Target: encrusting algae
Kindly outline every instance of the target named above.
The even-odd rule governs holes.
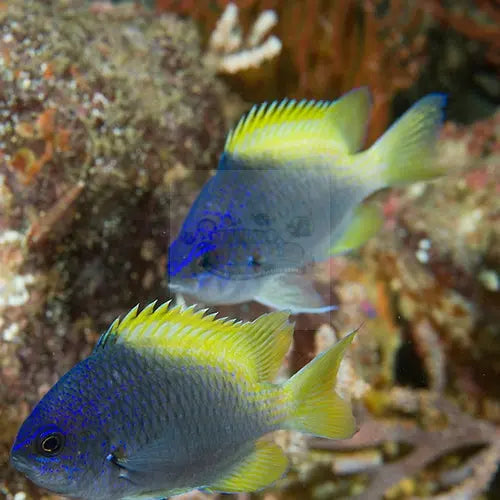
[[[159,285],[155,259],[168,240],[170,221],[187,210],[193,188],[205,180],[221,142],[224,129],[221,87],[208,70],[201,65],[197,34],[191,25],[168,15],[115,18],[113,14],[97,16],[81,9],[73,9],[70,2],[54,3],[50,8],[38,2],[11,2],[1,25],[2,83],[0,110],[3,118],[0,130],[2,210],[0,217],[0,231],[16,231],[22,235],[23,258],[44,273],[52,269],[52,284],[57,301],[67,303],[71,287],[78,287],[79,303],[97,296],[116,304],[135,286],[142,283],[147,290]],[[130,286],[112,286],[114,280],[130,279]],[[170,197],[174,184],[178,198]],[[41,162],[48,148],[52,154]],[[65,297],[58,296],[63,287]]]
[[[145,300],[167,294],[164,281],[165,253],[172,226],[185,215],[197,189],[205,182],[223,145],[226,92],[208,68],[203,65],[197,32],[192,25],[173,16],[115,10],[97,15],[79,2],[35,2],[13,1],[1,6],[0,39],[0,332],[0,409],[4,430],[0,442],[0,488],[8,495],[23,491],[36,499],[41,495],[7,467],[9,448],[19,421],[61,373],[87,354],[104,326],[139,297]]]

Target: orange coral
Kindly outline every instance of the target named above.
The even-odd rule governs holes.
[[[71,131],[68,129],[59,129],[55,136],[55,140],[54,138],[56,149],[58,151],[65,152],[70,151],[70,143]]]
[[[15,127],[16,134],[23,138],[27,139],[31,139],[35,136],[35,132],[33,124],[26,122],[19,122]]]
[[[281,19],[281,26],[302,26],[300,38],[295,38],[291,33],[283,40],[285,47],[290,46],[300,77],[297,93],[316,97],[332,97],[362,85],[369,86],[373,93],[374,105],[369,140],[376,138],[385,130],[390,116],[390,107],[396,91],[409,87],[416,79],[422,66],[425,37],[420,31],[424,11],[416,5],[411,7],[401,0],[392,0],[384,13],[379,13],[381,6],[377,0],[340,0],[328,3],[326,8],[317,0],[304,3],[296,2],[290,10],[288,19],[286,11]]]
[[[31,177],[33,169],[35,168],[36,162],[36,157],[34,153],[31,149],[23,147],[19,149],[12,157],[9,163],[10,166],[22,180],[24,182]]]
[[[43,78],[47,80],[54,78],[54,66],[53,64],[49,62],[50,63],[46,63],[43,70]]]
[[[70,140],[71,132],[69,129],[57,128],[55,122],[56,108],[49,108],[40,113],[34,124],[27,122],[21,122],[16,125],[16,134],[25,139],[40,139],[44,141],[44,149],[42,154],[37,158],[35,152],[28,147],[24,147],[18,150],[11,160],[10,165],[16,172],[24,184],[29,184],[47,162],[51,160],[55,151],[62,152],[66,152],[70,150]]]
[[[35,126],[39,136],[44,139],[48,139],[52,137],[54,131],[55,123],[55,116],[56,110],[53,108],[48,108],[40,114],[36,122]]]
[[[32,222],[27,234],[26,239],[28,246],[31,247],[44,243],[47,239],[56,225],[71,209],[86,185],[81,181],[66,191],[62,197],[46,212],[41,214],[39,218]]]

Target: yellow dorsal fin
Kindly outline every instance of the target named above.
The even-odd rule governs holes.
[[[331,110],[329,117],[336,125],[338,132],[345,144],[349,153],[353,154],[361,150],[364,142],[371,109],[371,98],[370,93],[367,87],[360,87],[345,94],[339,99],[335,103]]]
[[[136,348],[153,348],[157,352],[169,357],[193,359],[203,364],[218,365],[222,363],[229,369],[238,371],[253,380],[270,381],[274,378],[290,345],[293,333],[293,324],[289,322],[289,314],[284,312],[274,312],[263,315],[251,322],[241,322],[225,318],[216,319],[215,314],[206,314],[206,310],[196,310],[193,306],[185,309],[178,306],[170,307],[168,302],[155,309],[155,301],[139,312],[136,305],[122,320],[116,319],[108,330],[101,338],[96,346],[96,350],[108,348],[115,344],[124,343]]]
[[[363,140],[370,106],[370,97],[367,88],[361,88],[352,91],[335,101],[321,101],[303,100],[299,102],[285,99],[280,102],[266,103],[252,108],[247,115],[243,117],[229,134],[226,141],[225,151],[233,156],[243,158],[255,158],[264,155],[268,158],[282,161],[302,159],[309,154],[319,155],[337,153],[344,154],[358,151]]]
[[[214,492],[224,492],[228,493],[249,492],[260,490],[281,478],[285,474],[288,467],[288,461],[281,448],[276,444],[265,439],[262,439],[256,442],[254,451],[241,462],[236,464],[228,476],[208,487],[205,491]]]

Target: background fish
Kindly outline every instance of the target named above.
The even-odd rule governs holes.
[[[320,355],[283,385],[271,384],[290,345],[293,329],[287,314],[280,312],[264,315],[250,323],[240,323],[189,309],[169,308],[166,303],[155,311],[152,303],[138,314],[138,307],[132,309],[122,321],[116,320],[101,338],[91,355],[68,372],[46,395],[22,425],[11,453],[11,463],[38,485],[58,493],[79,498],[98,500],[163,497],[198,488],[214,491],[236,492],[257,490],[280,478],[287,470],[287,460],[280,448],[261,436],[277,429],[293,429],[330,438],[348,438],[356,431],[350,406],[332,390],[339,364],[354,335],[349,335]]]
[[[329,309],[301,270],[306,265],[326,260],[333,254],[357,248],[379,228],[381,217],[360,204],[367,196],[384,187],[432,178],[440,174],[433,166],[434,146],[442,120],[446,97],[440,94],[431,94],[418,101],[368,150],[361,152],[370,108],[369,91],[361,87],[332,102],[287,101],[254,107],[230,133],[215,176],[204,186],[185,220],[178,237],[169,247],[168,272],[169,286],[175,291],[191,295],[207,304],[228,304],[254,300],[271,307],[299,312],[322,312]]]

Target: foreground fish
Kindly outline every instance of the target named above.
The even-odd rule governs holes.
[[[432,178],[440,173],[433,166],[433,150],[442,120],[445,97],[439,94],[431,94],[417,102],[368,150],[361,152],[370,108],[370,98],[367,89],[359,88],[332,102],[287,101],[254,107],[229,135],[216,175],[205,185],[192,207],[177,238],[169,248],[168,265],[169,286],[177,292],[190,295],[207,304],[229,304],[253,300],[278,309],[288,309],[294,312],[321,312],[329,310],[310,282],[300,271],[306,265],[327,260],[332,255],[358,247],[378,229],[382,217],[360,204],[369,195],[384,187]]]
[[[211,491],[246,492],[260,489],[278,479],[287,471],[287,461],[282,449],[262,436],[277,429],[292,429],[329,438],[348,438],[355,432],[355,424],[350,407],[333,390],[340,361],[353,338],[351,334],[323,353],[281,386],[272,383],[290,345],[294,328],[285,312],[267,313],[249,324],[218,318],[193,309],[169,308],[167,303],[155,310],[152,304],[139,313],[136,306],[122,321],[116,320],[102,337],[91,355],[68,372],[46,395],[22,425],[11,453],[11,464],[38,485],[60,494],[83,499],[159,498],[199,488]]]

